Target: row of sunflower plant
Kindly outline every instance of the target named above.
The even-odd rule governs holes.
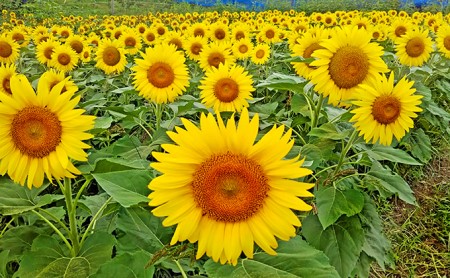
[[[114,273],[127,277],[148,277],[174,274],[219,277],[267,277],[282,274],[303,277],[368,277],[373,262],[383,269],[395,266],[374,199],[396,197],[409,204],[416,204],[413,191],[398,172],[402,167],[427,163],[432,157],[432,138],[449,136],[448,121],[450,36],[449,17],[441,14],[388,11],[316,13],[310,15],[296,11],[173,13],[152,13],[136,16],[68,16],[37,21],[31,14],[19,19],[13,12],[3,10],[0,40],[0,197],[0,273],[6,277],[109,277]]]

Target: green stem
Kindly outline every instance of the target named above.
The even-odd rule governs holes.
[[[187,278],[188,277],[185,272],[178,260],[174,260],[176,264],[180,270],[183,278]]]
[[[77,227],[76,223],[76,219],[75,215],[76,211],[72,197],[72,191],[71,182],[69,178],[65,178],[63,187],[64,189],[64,193],[69,221],[70,232],[69,235],[74,250],[75,256],[77,255],[80,249],[80,247]]]
[[[12,219],[8,222],[0,233],[0,238],[1,238],[11,223],[13,222],[14,218],[10,218]]]
[[[306,145],[307,144],[305,140],[300,134],[301,133],[297,132],[294,128],[291,128],[292,132],[294,132],[294,134],[296,134],[298,138],[299,138],[303,145]]]
[[[109,197],[93,217],[90,222],[87,228],[82,237],[80,242],[80,246],[82,246],[86,238],[92,229],[95,223],[96,222],[103,211],[112,199],[112,197]]]
[[[318,121],[322,107],[324,101],[323,100],[324,98],[322,94],[319,94],[319,97],[318,102],[314,110],[314,115],[312,119],[311,120],[311,128],[315,128],[317,126],[318,122]]]
[[[71,245],[67,240],[65,236],[61,233],[61,231],[57,228],[45,217],[41,214],[35,210],[32,210],[33,214],[34,213],[44,221],[56,232],[66,245],[69,249],[73,257],[77,256],[76,255],[75,251]]]
[[[60,224],[63,229],[68,233],[66,234],[70,234],[70,231],[64,223],[55,216],[49,212],[43,209],[39,208],[40,211],[48,215],[49,216],[59,224]]]
[[[347,143],[347,144],[342,151],[340,156],[339,159],[338,163],[334,172],[334,175],[336,175],[340,170],[344,162],[344,160],[348,152],[352,146],[355,140],[358,136],[358,131],[355,129],[351,135]]]
[[[77,208],[78,201],[81,196],[81,195],[85,188],[89,185],[92,180],[92,176],[87,176],[89,177],[85,177],[86,179],[84,183],[80,188],[73,202],[75,208],[76,206]]]
[[[155,130],[156,130],[160,127],[162,116],[163,110],[164,108],[162,104],[155,104],[155,109],[156,123]]]

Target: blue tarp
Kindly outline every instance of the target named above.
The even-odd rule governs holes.
[[[413,5],[419,8],[429,5],[442,5],[447,6],[448,4],[448,0],[441,1],[437,0],[401,0],[402,5]]]

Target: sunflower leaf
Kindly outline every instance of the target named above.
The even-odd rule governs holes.
[[[324,252],[328,257],[332,266],[334,266],[341,277],[348,277],[356,265],[363,247],[364,239],[364,231],[357,216],[348,217],[342,216],[339,221],[324,230],[317,216],[318,215],[310,215],[303,220],[303,225],[302,232],[308,242],[314,247]]]
[[[327,189],[316,191],[316,200],[318,212],[318,218],[324,229],[336,222],[339,217],[343,215],[352,216],[359,213],[363,209],[364,203],[364,196],[360,191],[352,189],[341,191],[333,187],[328,187]]]
[[[335,269],[331,266],[327,257],[320,251],[314,248],[298,236],[288,241],[280,241],[277,250],[277,256],[272,256],[265,253],[256,253],[253,260],[247,259],[240,260],[236,267],[228,265],[221,265],[210,260],[207,261],[204,266],[206,272],[209,277],[301,277],[313,277],[317,278],[340,277]]]
[[[413,156],[423,163],[428,163],[432,157],[432,150],[431,141],[428,135],[424,131],[424,130],[420,128],[408,134],[402,141],[402,144],[406,146],[406,148],[410,151]]]
[[[367,154],[373,159],[379,161],[387,160],[393,162],[397,163],[401,163],[411,165],[422,165],[421,163],[417,161],[413,158],[406,152],[402,150],[393,148],[394,147],[389,146],[375,145],[372,149],[367,151]]]
[[[15,183],[6,177],[0,177],[0,215],[13,215],[18,214],[38,208],[52,203],[63,198],[65,196],[61,195],[45,194],[46,195],[39,196],[40,193],[47,188],[48,184],[43,185],[39,188],[34,188],[28,189],[27,187],[21,186]]]
[[[90,277],[97,278],[110,278],[112,273],[120,273],[120,277],[153,277],[155,267],[151,266],[147,268],[144,267],[150,259],[150,255],[146,252],[142,251],[138,251],[133,253],[124,253],[115,257],[110,261],[101,266],[99,270],[95,275]]]
[[[311,129],[311,130],[308,135],[317,137],[321,138],[325,138],[335,140],[341,140],[347,138],[350,133],[350,130],[338,130],[335,124],[331,123],[326,123],[318,127]]]

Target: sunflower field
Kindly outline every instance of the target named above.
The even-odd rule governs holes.
[[[448,159],[450,128],[450,15],[439,12],[393,10],[313,12],[294,10],[162,12],[144,11],[137,15],[102,15],[41,17],[4,8],[0,22],[0,277],[315,277],[450,277],[450,179],[439,184],[447,190],[439,199],[440,211],[428,211],[446,224],[433,229],[434,246],[440,246],[427,266],[414,264],[408,271],[396,272],[401,251],[394,252],[388,219],[395,211],[385,205],[394,203],[412,212],[421,206],[411,184],[434,177],[433,171],[450,171],[448,164],[425,174],[425,166],[434,165],[437,157]]]

